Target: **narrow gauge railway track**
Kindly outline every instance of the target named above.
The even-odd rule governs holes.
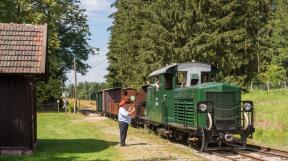
[[[236,150],[230,149],[232,150],[224,150],[214,151],[208,152],[214,155],[216,155],[220,157],[234,161],[243,160],[243,159],[247,160],[248,159],[254,161],[267,161],[267,160],[257,157],[253,156],[249,154],[243,153],[245,152],[240,152]],[[227,154],[227,152],[234,154],[232,156]],[[225,152],[225,154],[224,154],[220,152]]]
[[[279,157],[283,159],[288,160],[288,151],[281,150],[267,147],[255,145],[249,144],[247,144],[246,149],[242,149],[246,151],[247,151],[260,153],[268,156],[272,156]],[[228,144],[231,146],[236,147],[240,147],[241,144],[239,143],[234,143],[232,144]]]
[[[211,151],[207,151],[207,154],[212,154],[226,159],[235,161],[244,160],[263,161],[269,161],[268,157],[274,157],[281,158],[281,160],[288,160],[288,151],[287,151],[260,146],[257,145],[247,144],[246,149],[242,149],[242,144],[240,143],[234,142],[236,143],[231,143],[227,144],[227,147],[223,147],[223,149],[219,149],[215,148],[216,149],[211,148]],[[257,156],[252,155],[258,153],[265,154],[267,158],[261,158]],[[187,144],[179,142],[176,140],[169,140],[172,142],[176,142],[191,147]],[[100,115],[102,115],[100,113],[96,112]],[[139,128],[138,126],[135,128]],[[259,155],[262,156],[264,155]]]

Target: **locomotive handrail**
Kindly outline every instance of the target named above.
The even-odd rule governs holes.
[[[244,129],[244,130],[248,128],[249,124],[251,124],[250,120],[247,114],[248,113],[244,113],[244,118],[246,126],[245,124]]]
[[[210,112],[208,112],[209,123],[208,130],[210,131],[212,129],[213,123],[212,117]]]

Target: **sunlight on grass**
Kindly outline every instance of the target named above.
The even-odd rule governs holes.
[[[288,149],[288,118],[287,120],[288,114],[288,89],[282,89],[278,90],[272,90],[268,93],[267,91],[260,91],[256,90],[250,93],[244,94],[242,100],[250,100],[254,101],[256,122],[255,120],[256,131],[254,137],[253,142],[260,144],[264,144],[266,145]]]
[[[26,161],[35,160],[40,161],[44,160],[50,161],[65,160],[63,161],[78,160],[116,160],[120,158],[118,151],[113,147],[118,144],[118,138],[112,137],[106,134],[101,133],[99,129],[101,127],[101,123],[95,124],[87,122],[81,121],[84,116],[78,115],[59,113],[39,113],[38,116],[38,142],[37,149],[33,156],[11,157],[0,157],[0,160],[21,160]]]

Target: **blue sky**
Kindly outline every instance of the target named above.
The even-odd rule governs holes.
[[[94,56],[90,56],[87,62],[92,68],[90,68],[88,73],[83,76],[78,73],[77,76],[78,82],[88,81],[89,82],[104,82],[105,80],[104,76],[107,74],[108,61],[106,56],[108,44],[108,41],[110,34],[106,29],[112,25],[112,19],[107,17],[116,10],[110,7],[111,3],[115,0],[81,0],[81,6],[87,10],[88,19],[88,23],[90,27],[90,31],[92,35],[89,44],[94,47],[100,48],[100,54]],[[75,73],[71,72],[67,76],[71,83],[74,83],[73,74]]]

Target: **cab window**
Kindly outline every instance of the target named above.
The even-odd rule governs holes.
[[[186,85],[187,71],[179,71],[177,74],[177,86],[182,87]]]
[[[165,74],[165,89],[168,90],[172,90],[173,86],[173,74]]]
[[[198,84],[199,80],[199,75],[196,73],[192,73],[191,75],[191,79],[190,84],[191,86],[196,85]]]
[[[210,72],[202,72],[201,75],[201,83],[211,82],[209,81],[211,81],[209,77],[210,77]]]

